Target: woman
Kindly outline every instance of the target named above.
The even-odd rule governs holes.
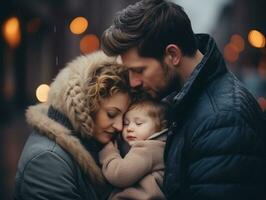
[[[26,143],[19,162],[16,176],[15,191],[15,199],[60,199],[64,200],[71,199],[105,199],[109,192],[108,188],[98,165],[98,153],[104,144],[107,144],[116,134],[122,130],[122,121],[123,115],[126,111],[130,102],[126,73],[123,67],[117,64],[114,58],[108,58],[101,51],[87,56],[83,56],[76,59],[60,72],[52,84],[50,89],[47,103],[32,106],[27,110],[26,117],[29,124],[34,127],[34,131],[30,136]]]

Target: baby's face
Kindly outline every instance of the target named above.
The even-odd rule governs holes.
[[[140,108],[134,108],[136,109],[129,110],[126,114],[124,118],[123,137],[123,139],[129,143],[131,146],[132,142],[132,141],[136,141],[145,140],[149,137],[154,133],[155,133],[155,124],[153,120],[147,113],[144,108],[142,111]]]

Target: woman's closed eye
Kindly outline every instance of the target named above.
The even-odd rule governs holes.
[[[108,111],[107,114],[108,117],[111,118],[111,119],[116,117],[118,113],[116,112],[118,111]]]

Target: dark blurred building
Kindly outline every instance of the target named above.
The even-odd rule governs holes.
[[[230,68],[246,85],[255,96],[261,105],[262,108],[266,110],[266,50],[265,41],[266,25],[265,21],[266,17],[266,1],[262,0],[232,0],[232,2],[225,7],[222,11],[216,26],[212,34],[215,38],[222,52],[223,53]],[[258,44],[256,46],[252,45],[252,41]],[[252,37],[252,33],[256,34]],[[261,39],[260,37],[259,33],[261,34]]]

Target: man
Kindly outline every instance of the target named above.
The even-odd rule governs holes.
[[[171,106],[172,124],[168,136],[165,152],[165,171],[164,184],[162,189],[168,199],[227,199],[266,199],[266,144],[265,129],[263,129],[263,118],[262,112],[256,101],[248,91],[226,67],[224,60],[214,41],[210,36],[202,34],[195,35],[192,30],[190,20],[181,7],[173,3],[162,0],[144,0],[126,8],[117,15],[112,25],[104,33],[102,37],[102,49],[109,55],[121,55],[122,60],[129,70],[130,84],[132,88],[142,88],[155,98],[162,99]]]

